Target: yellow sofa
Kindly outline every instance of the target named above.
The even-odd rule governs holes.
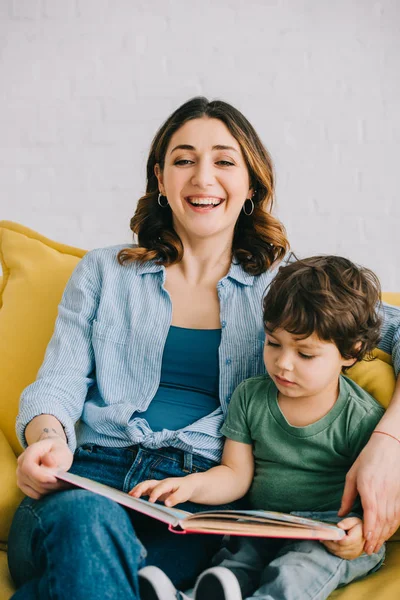
[[[35,379],[53,330],[58,304],[68,278],[85,251],[54,242],[25,227],[12,222],[0,221],[0,257],[3,273],[0,283],[0,509],[0,600],[10,599],[14,589],[7,566],[6,545],[12,517],[22,497],[15,480],[16,458],[21,451],[14,429],[20,394],[25,387]],[[362,581],[354,583],[333,593],[331,598],[335,600],[394,600],[400,598],[400,538],[395,536],[388,544],[386,563],[379,572]],[[386,406],[394,387],[395,379],[389,356],[377,351],[377,359],[371,363],[357,364],[348,374]],[[400,294],[386,294],[385,300],[390,303],[400,305]]]

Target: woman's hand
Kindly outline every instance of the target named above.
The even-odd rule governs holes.
[[[47,438],[31,444],[18,458],[17,475],[17,483],[21,490],[28,496],[34,499],[39,499],[44,495],[64,488],[65,484],[57,479],[54,474],[54,469],[60,469],[68,471],[72,464],[73,460],[73,455],[66,442],[59,436]]]
[[[361,498],[364,514],[364,521],[363,532],[365,540],[365,552],[371,554],[378,551],[382,545],[397,529],[400,523],[400,444],[386,435],[373,434],[348,473],[339,514],[341,516],[350,512],[358,491]]]
[[[347,536],[342,539],[337,541],[322,541],[323,545],[334,555],[347,560],[353,560],[361,555],[364,551],[363,524],[362,520],[356,517],[348,517],[339,522],[337,526],[347,532]]]
[[[129,493],[132,496],[138,498],[142,496],[149,496],[148,500],[153,503],[159,500],[165,503],[166,506],[171,507],[187,501],[191,499],[196,490],[196,474],[183,477],[169,478],[162,480],[147,480],[135,486]]]

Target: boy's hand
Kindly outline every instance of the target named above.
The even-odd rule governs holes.
[[[183,477],[169,478],[162,480],[147,480],[135,486],[128,494],[137,498],[144,496],[149,496],[148,501],[153,502],[159,500],[164,502],[166,506],[171,507],[187,501],[191,499],[196,489],[195,481],[197,475],[190,475]]]
[[[363,537],[363,524],[362,520],[356,517],[349,517],[344,519],[337,524],[338,527],[346,531],[347,534],[345,538],[337,541],[322,541],[323,545],[333,554],[341,558],[348,560],[353,560],[361,555],[363,551],[365,541]]]

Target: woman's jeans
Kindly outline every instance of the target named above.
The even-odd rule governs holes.
[[[379,569],[385,557],[385,548],[383,545],[378,553],[370,555],[364,554],[353,560],[344,560],[330,553],[318,540],[293,540],[239,537],[232,537],[213,559],[212,565],[226,567],[236,575],[244,598],[250,600],[324,600],[336,589]],[[336,512],[296,512],[292,514],[331,523],[341,521]],[[351,514],[347,516],[359,516]]]
[[[169,532],[167,525],[128,509],[102,496],[80,489],[70,489],[46,495],[39,500],[25,498],[16,513],[10,530],[8,555],[10,572],[18,589],[13,600],[53,599],[84,600],[139,599],[137,571],[146,564],[159,566],[181,590],[190,586],[198,573],[208,566],[209,561],[221,542],[220,536],[180,535]],[[150,450],[137,446],[129,448],[108,448],[90,445],[77,448],[71,472],[128,492],[138,483],[147,479],[162,479],[207,470],[216,464],[212,461],[172,448]],[[179,507],[194,512],[207,509],[203,506],[188,502]]]

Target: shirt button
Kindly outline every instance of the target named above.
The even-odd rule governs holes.
[[[221,323],[222,328],[224,328],[226,326],[226,322],[224,319]]]
[[[227,358],[226,360],[226,364],[229,365],[233,362],[232,361],[231,358]]]
[[[227,396],[226,401],[229,402],[231,398],[231,396]]]
[[[220,283],[220,287],[224,287],[224,283],[222,280]]]

